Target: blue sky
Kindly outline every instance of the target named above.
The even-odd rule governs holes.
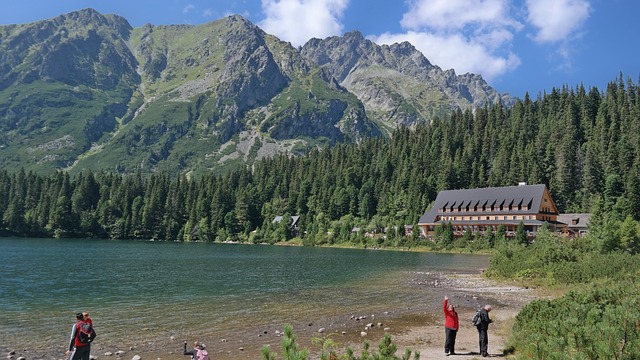
[[[496,89],[522,98],[527,91],[534,99],[539,94],[564,85],[574,88],[582,83],[585,87],[597,86],[601,91],[621,74],[637,83],[640,76],[640,41],[637,35],[637,21],[640,14],[640,1],[636,0],[18,0],[4,3],[0,16],[0,25],[27,23],[90,7],[106,14],[113,13],[124,16],[134,28],[149,23],[156,25],[173,24],[201,24],[233,14],[243,15],[269,33],[298,47],[312,37],[323,38],[358,29],[366,37],[379,44],[409,41],[433,63],[444,70],[453,68],[458,75],[468,72],[480,74]]]

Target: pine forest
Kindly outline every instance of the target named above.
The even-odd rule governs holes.
[[[5,236],[80,237],[193,241],[222,241],[277,242],[295,237],[285,222],[273,223],[275,216],[300,216],[299,235],[307,245],[362,241],[361,234],[352,233],[353,227],[373,232],[387,232],[387,240],[405,236],[400,230],[406,224],[415,224],[440,190],[514,185],[520,182],[547,185],[561,213],[574,212],[604,213],[615,219],[640,219],[640,87],[622,76],[607,86],[606,90],[564,87],[541,95],[535,100],[527,96],[509,108],[498,105],[453,113],[450,117],[437,119],[415,128],[397,128],[390,138],[371,138],[356,144],[345,144],[314,150],[306,156],[279,156],[258,162],[251,168],[238,169],[222,175],[189,176],[164,173],[117,174],[108,172],[62,172],[46,175],[18,170],[1,170],[0,175],[0,233]]]

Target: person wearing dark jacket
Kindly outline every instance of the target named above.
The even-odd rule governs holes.
[[[79,333],[80,331],[79,326],[86,322],[82,313],[76,313],[76,323],[73,325],[68,348],[66,354],[69,355],[69,360],[90,360],[90,345],[91,341],[95,338],[95,332],[92,333],[88,343],[82,343],[79,338]]]
[[[455,355],[455,344],[458,328],[459,330],[459,320],[458,315],[455,309],[454,305],[448,303],[448,298],[446,295],[444,298],[443,308],[445,317],[445,352],[447,356],[451,355]]]
[[[480,355],[483,357],[488,357],[488,330],[489,324],[493,322],[489,317],[489,313],[492,309],[490,305],[486,305],[480,310],[479,310],[481,322],[477,327],[479,338]]]

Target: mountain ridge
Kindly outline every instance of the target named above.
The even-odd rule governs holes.
[[[84,169],[117,171],[121,173],[163,170],[180,173],[220,171],[248,164],[275,153],[303,154],[311,149],[346,141],[356,142],[371,136],[388,136],[397,126],[413,126],[460,109],[471,109],[500,101],[509,106],[510,97],[496,92],[480,76],[468,74],[458,76],[452,71],[442,71],[410,44],[377,45],[356,32],[325,39],[312,39],[302,47],[296,48],[261,29],[242,16],[234,15],[201,25],[144,25],[135,29],[120,15],[103,15],[92,9],[85,9],[34,23],[0,26],[0,167],[24,167],[41,172],[63,169],[77,171]]]

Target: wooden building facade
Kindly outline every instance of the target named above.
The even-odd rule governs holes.
[[[474,235],[478,232],[483,233],[490,228],[495,232],[500,225],[505,226],[507,237],[513,237],[520,223],[524,223],[525,231],[532,239],[540,228],[545,222],[551,225],[553,230],[564,225],[557,222],[559,213],[545,185],[531,185],[521,184],[516,186],[441,191],[438,195],[433,206],[422,215],[418,223],[421,235],[428,238],[432,238],[437,227],[443,224],[451,224],[454,232],[454,237],[461,237],[469,228]]]

